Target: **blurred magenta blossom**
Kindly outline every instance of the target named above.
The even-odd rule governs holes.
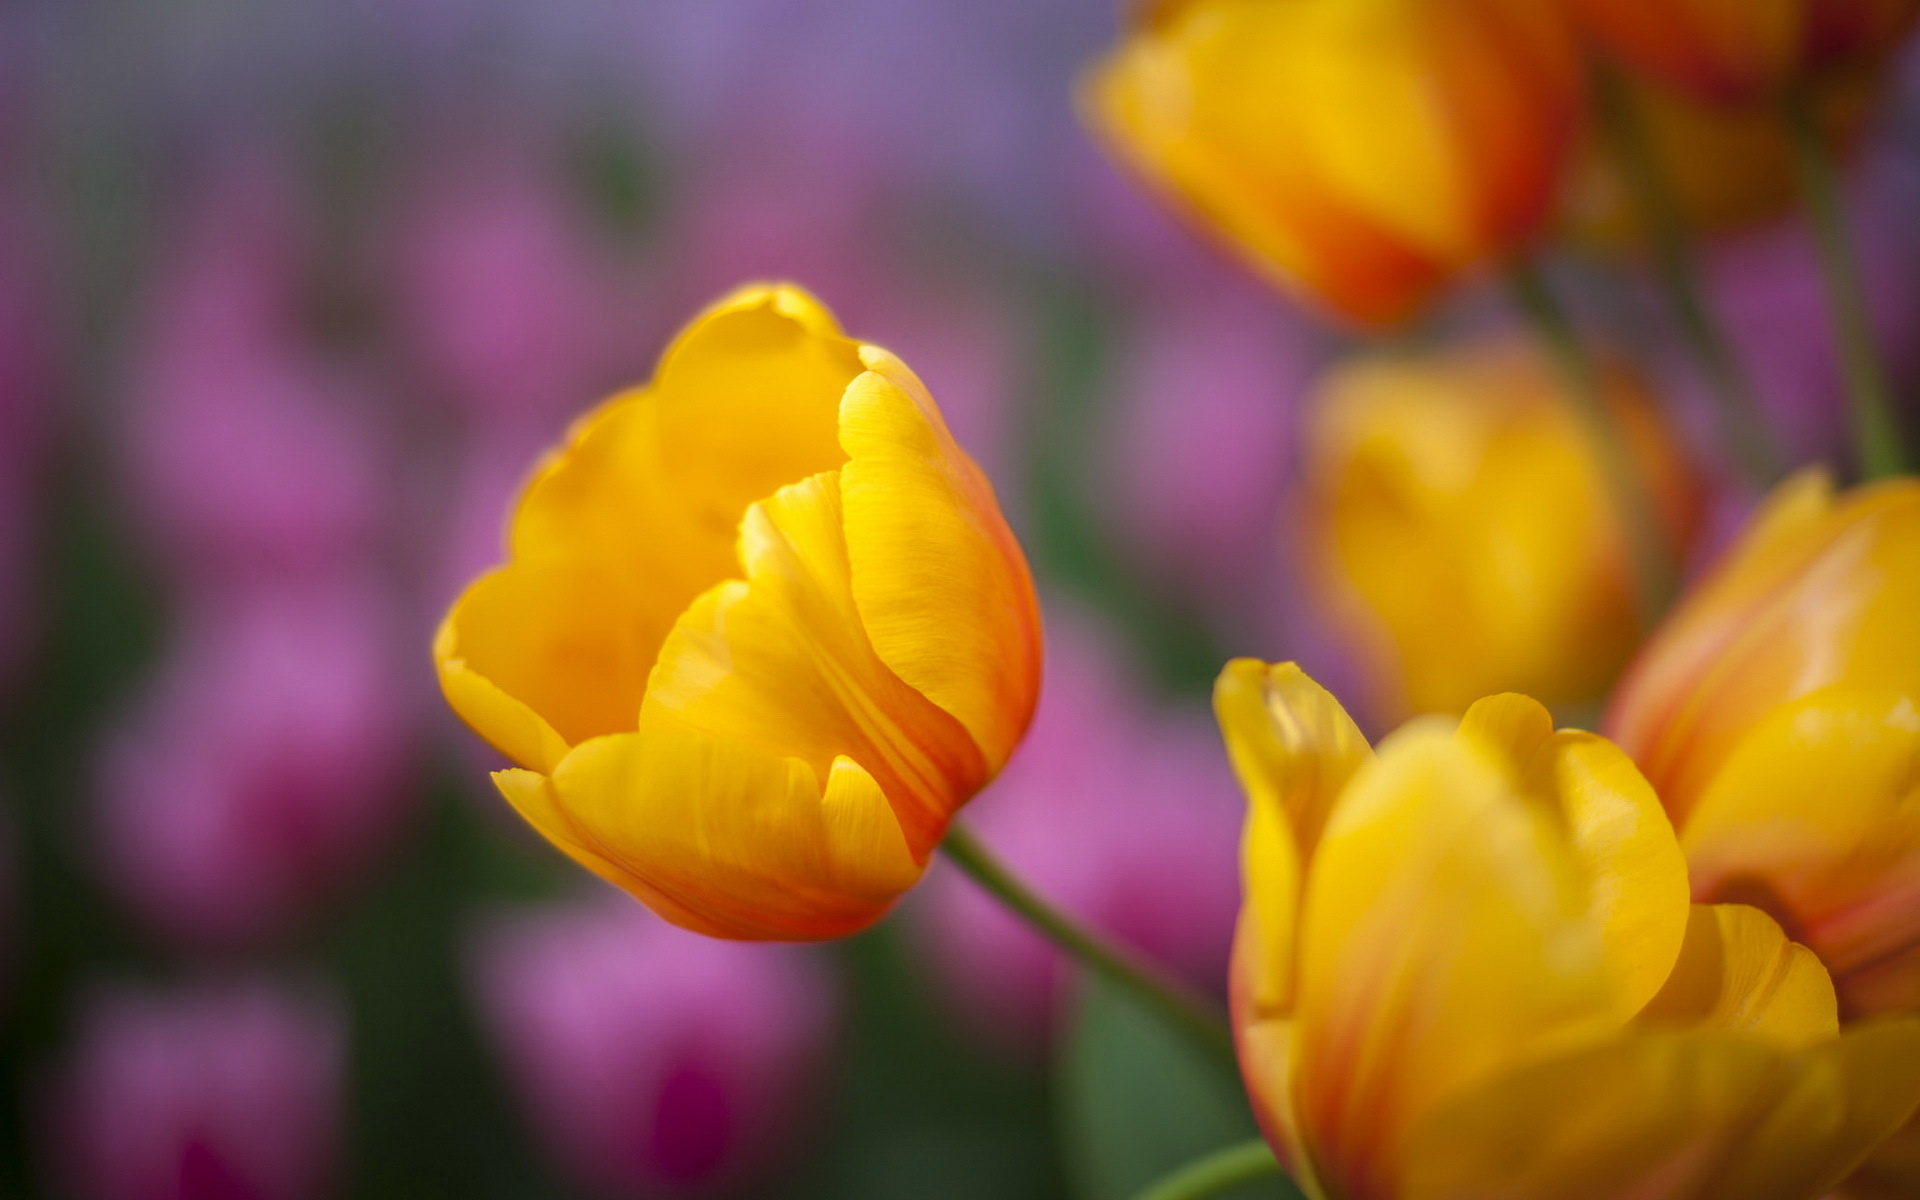
[[[1115,396],[1107,461],[1113,536],[1160,591],[1173,592],[1219,628],[1240,635],[1267,628],[1282,597],[1273,586],[1281,556],[1280,513],[1288,475],[1296,397],[1318,360],[1314,339],[1261,294],[1235,286],[1176,294],[1171,302],[1145,306],[1135,317],[1131,334],[1113,369]]]
[[[389,596],[371,581],[343,577],[294,585],[267,585],[186,596],[171,647],[143,693],[104,740],[97,765],[95,823],[100,867],[132,915],[163,934],[198,948],[246,947],[284,936],[360,874],[387,846],[406,817],[419,692]]]
[[[366,547],[390,503],[374,399],[357,375],[317,354],[305,341],[301,320],[305,236],[293,179],[272,160],[244,158],[215,171],[191,204],[162,257],[145,306],[129,374],[124,441],[129,511],[156,543],[171,569],[203,586],[212,578],[334,569]]]
[[[594,1195],[612,1198],[701,1197],[738,1193],[793,1144],[821,1109],[817,1086],[834,1037],[836,997],[822,964],[806,948],[714,940],[671,927],[626,897],[607,890],[567,904],[497,917],[480,931],[474,975],[493,1041],[517,1083],[532,1124],[559,1165]]]
[[[46,1112],[53,1173],[73,1200],[318,1200],[334,1194],[339,1152],[345,1030],[333,1005],[275,982],[219,981],[172,989],[117,987],[99,989],[80,1006],[74,1043],[52,1081]]]
[[[401,341],[431,390],[479,420],[537,420],[578,411],[593,399],[619,358],[625,312],[607,247],[553,164],[532,144],[502,141],[466,151],[431,154],[407,188],[388,232],[392,301]]]
[[[1028,737],[1002,776],[967,808],[972,826],[1021,877],[1058,906],[1203,987],[1221,987],[1239,898],[1237,851],[1243,804],[1206,708],[1157,705],[1128,672],[1110,637],[1085,617],[1049,604],[1047,662],[1039,707]],[[937,865],[914,903],[933,968],[957,1015],[1004,1045],[1032,1048],[1042,1044],[1057,1014],[1067,973],[1059,955],[1033,931],[944,862]]]

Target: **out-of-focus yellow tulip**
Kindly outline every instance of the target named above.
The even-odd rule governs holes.
[[[1391,720],[1420,711],[1458,714],[1476,698],[1505,689],[1524,690],[1554,704],[1594,701],[1624,664],[1641,634],[1624,532],[1586,438],[1548,364],[1519,344],[1500,343],[1435,355],[1362,359],[1336,368],[1317,385],[1308,424],[1298,521],[1311,586],[1370,676],[1372,708]],[[1608,387],[1660,504],[1674,546],[1691,540],[1702,504],[1700,482],[1630,375],[1615,371]]]
[[[1216,711],[1251,804],[1243,847],[1246,899],[1236,941],[1232,989],[1240,1062],[1265,1132],[1296,1179],[1317,1200],[1811,1200],[1825,1192],[1920,1105],[1920,1020],[1887,1019],[1841,1031],[1832,985],[1819,961],[1759,910],[1739,905],[1690,906],[1682,852],[1652,790],[1620,750],[1594,735],[1554,730],[1545,708],[1519,695],[1481,700],[1459,721],[1423,718],[1371,750],[1339,704],[1295,667],[1233,662],[1216,686]]]
[[[1594,38],[1631,67],[1708,100],[1733,103],[1753,101],[1796,81],[1811,81],[1885,59],[1920,13],[1920,0],[1572,0],[1572,6]]]
[[[1799,188],[1790,133],[1777,105],[1761,101],[1734,105],[1707,103],[1652,80],[1620,78],[1621,103],[1629,107],[1688,230],[1705,233],[1734,230],[1776,218],[1798,202]],[[1566,220],[1572,233],[1600,245],[1643,242],[1642,216],[1612,146],[1596,134],[1588,138],[1566,193]],[[1820,81],[1813,98],[1827,143],[1846,147],[1859,139],[1883,87],[1882,71],[1859,71]]]
[[[1124,42],[1087,82],[1084,107],[1116,152],[1200,217],[1266,273],[1362,324],[1388,324],[1405,318],[1446,281],[1529,240],[1549,215],[1582,106],[1583,80],[1569,24],[1556,6],[1533,0],[1163,0],[1143,7]]]
[[[1040,622],[1027,568],[984,477],[955,443],[918,378],[888,352],[846,338],[818,302],[790,286],[753,286],[731,295],[694,321],[665,353],[652,384],[615,397],[581,420],[534,474],[511,521],[508,563],[472,584],[451,608],[433,647],[443,689],[455,711],[520,767],[494,775],[500,790],[525,818],[572,857],[683,927],[719,936],[795,940],[840,936],[874,921],[919,877],[954,813],[1007,761],[1037,698]]]
[[[1612,706],[1608,730],[1642,767],[1672,813],[1691,864],[1696,898],[1745,900],[1768,908],[1828,964],[1849,1013],[1920,1011],[1920,479],[1898,478],[1837,497],[1825,476],[1808,472],[1781,486],[1744,537],[1683,601],[1637,659]]]

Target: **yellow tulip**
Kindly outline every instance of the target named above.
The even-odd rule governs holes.
[[[1143,6],[1124,42],[1087,82],[1084,108],[1117,153],[1270,276],[1355,321],[1378,325],[1404,320],[1444,283],[1525,243],[1549,216],[1583,103],[1583,80],[1570,29],[1554,5],[1526,0],[1162,0]]]
[[[1373,709],[1391,719],[1419,712],[1459,713],[1480,696],[1507,689],[1528,691],[1555,705],[1597,699],[1629,656],[1641,633],[1624,533],[1586,439],[1547,363],[1523,346],[1498,343],[1443,354],[1362,359],[1337,368],[1315,386],[1305,438],[1304,480],[1298,506],[1302,550],[1313,589],[1368,675]],[[1700,509],[1700,483],[1631,376],[1616,371],[1609,388],[1659,497],[1675,545],[1690,540]]]
[[[1232,662],[1216,686],[1216,711],[1251,804],[1243,843],[1245,902],[1236,940],[1232,992],[1240,1062],[1263,1127],[1280,1158],[1315,1200],[1803,1200],[1821,1196],[1920,1106],[1920,1020],[1888,1019],[1841,1031],[1833,988],[1819,961],[1756,908],[1690,905],[1682,852],[1652,790],[1621,751],[1595,735],[1555,730],[1544,707],[1516,694],[1479,701],[1461,720],[1422,718],[1371,749],[1340,705],[1295,667]]]
[[[448,612],[433,648],[446,698],[464,720],[520,766],[493,776],[503,794],[549,841],[676,924],[720,937],[803,940],[840,936],[873,922],[919,877],[954,813],[1003,765],[1024,731],[1037,696],[1040,626],[1028,570],[983,475],[954,442],[918,378],[888,352],[844,337],[825,308],[792,286],[743,288],[696,319],[667,350],[650,385],[616,396],[583,419],[535,471],[511,520],[507,563],[473,583]]]
[[[1633,68],[1708,100],[1735,103],[1754,100],[1796,81],[1807,81],[1884,60],[1920,14],[1920,0],[1573,0],[1571,5],[1595,40]]]
[[[1765,906],[1815,950],[1833,973],[1848,1012],[1920,1011],[1920,480],[1902,477],[1837,497],[1825,476],[1810,471],[1781,486],[1746,534],[1685,599],[1641,653],[1615,700],[1607,727],[1651,779],[1675,819],[1692,867],[1697,899],[1737,899]]]

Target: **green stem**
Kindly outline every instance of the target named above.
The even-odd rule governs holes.
[[[1794,86],[1787,91],[1785,109],[1792,136],[1804,212],[1817,238],[1848,394],[1852,427],[1860,468],[1867,479],[1883,478],[1906,470],[1907,456],[1893,416],[1889,377],[1875,345],[1857,254],[1847,226],[1835,164],[1828,151],[1814,101],[1806,86]]]
[[[1539,337],[1588,436],[1602,480],[1620,516],[1643,621],[1650,626],[1662,614],[1677,588],[1676,560],[1646,479],[1608,400],[1601,372],[1579,339],[1571,320],[1534,267],[1523,259],[1508,265],[1507,282],[1514,303]]]
[[[1212,1051],[1233,1058],[1232,1035],[1220,1012],[1211,1004],[1067,916],[1015,877],[971,831],[957,822],[950,827],[942,846],[950,859],[987,892],[1081,964],[1129,990]]]
[[[1264,1141],[1257,1139],[1223,1149],[1180,1168],[1137,1194],[1134,1200],[1204,1200],[1238,1185],[1282,1174],[1282,1168]]]
[[[1682,335],[1708,381],[1718,406],[1721,425],[1738,466],[1751,481],[1764,487],[1780,475],[1781,462],[1750,379],[1708,303],[1695,266],[1690,233],[1681,204],[1642,119],[1614,68],[1597,59],[1592,66],[1598,111],[1613,154],[1633,197],[1655,269],[1671,305]]]

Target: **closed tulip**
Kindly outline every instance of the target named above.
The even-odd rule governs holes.
[[[1570,33],[1557,6],[1530,0],[1292,0],[1163,0],[1143,7],[1122,44],[1088,81],[1085,107],[1115,151],[1236,247],[1263,272],[1350,319],[1377,326],[1403,320],[1448,281],[1526,243],[1549,214],[1582,107],[1583,77]]]
[[[1297,518],[1314,591],[1359,659],[1373,692],[1371,709],[1391,720],[1418,712],[1458,713],[1479,696],[1507,689],[1525,690],[1554,705],[1596,699],[1628,658],[1644,627],[1634,596],[1624,533],[1584,434],[1548,364],[1518,346],[1497,344],[1432,356],[1366,359],[1340,366],[1316,385],[1306,434],[1305,473]],[[1608,382],[1612,396],[1659,497],[1672,543],[1684,546],[1698,521],[1701,493],[1698,475],[1663,428],[1633,377],[1619,371]]]
[[[1593,37],[1631,67],[1709,100],[1731,102],[1754,99],[1797,81],[1817,79],[1884,59],[1920,14],[1919,0],[1574,0],[1571,5]]]
[[[1756,908],[1689,905],[1682,852],[1652,790],[1621,751],[1595,735],[1555,730],[1544,707],[1514,694],[1477,702],[1460,722],[1428,717],[1371,749],[1338,703],[1294,666],[1230,663],[1216,690],[1216,709],[1251,806],[1243,848],[1245,892],[1232,983],[1239,1060],[1268,1140],[1309,1194],[1327,1200],[1480,1199],[1814,1200],[1920,1106],[1920,1020],[1890,1020],[1840,1031],[1832,984],[1817,959]]]
[[[1837,496],[1824,476],[1808,472],[1782,486],[1743,538],[1689,595],[1642,652],[1613,704],[1608,729],[1654,782],[1681,832],[1698,898],[1732,897],[1764,905],[1822,956],[1852,1012],[1920,1011],[1920,620],[1920,481],[1905,477]]]
[[[434,645],[441,681],[452,708],[518,765],[494,776],[502,793],[537,829],[574,858],[685,928],[725,937],[808,940],[844,935],[875,921],[920,875],[953,815],[1004,763],[1023,733],[1037,695],[1040,633],[1028,569],[984,477],[954,442],[918,378],[887,351],[846,338],[819,303],[790,286],[754,286],[728,297],[694,321],[668,350],[651,385],[617,396],[583,419],[534,473],[511,520],[508,563],[470,585],[448,613]]]

